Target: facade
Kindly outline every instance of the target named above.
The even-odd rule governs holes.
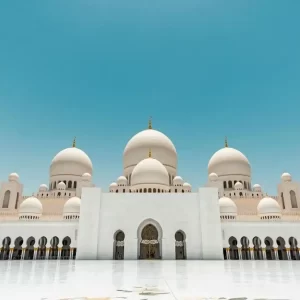
[[[208,164],[208,179],[206,185],[193,191],[191,185],[177,174],[177,154],[175,146],[167,136],[153,128],[150,120],[148,128],[138,133],[129,140],[123,154],[123,175],[110,185],[107,192],[92,184],[93,166],[91,160],[86,153],[77,148],[74,140],[72,147],[60,151],[53,159],[50,166],[49,185],[41,184],[37,192],[31,196],[23,196],[23,186],[17,173],[10,174],[7,181],[1,183],[0,190],[0,260],[13,259],[132,259],[215,259],[300,260],[297,244],[300,239],[300,184],[293,181],[291,175],[287,173],[282,174],[276,196],[268,196],[257,183],[252,185],[252,172],[250,163],[245,155],[227,144],[213,155]]]

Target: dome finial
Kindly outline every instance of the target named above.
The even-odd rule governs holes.
[[[72,147],[76,147],[76,137],[74,137]]]
[[[152,118],[150,115],[148,123],[148,129],[152,129]]]
[[[149,158],[152,158],[152,153],[150,148],[149,150],[149,156],[148,154]]]
[[[225,147],[228,147],[228,141],[226,136],[225,139]]]

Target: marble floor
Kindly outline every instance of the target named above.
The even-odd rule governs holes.
[[[144,300],[152,298],[186,300],[199,299],[237,298],[258,299],[285,299],[300,300],[300,262],[294,261],[0,261],[0,281],[1,299],[26,299],[30,300],[71,298],[78,299],[88,299],[111,298]]]

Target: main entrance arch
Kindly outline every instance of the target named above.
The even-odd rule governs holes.
[[[158,231],[154,225],[152,224],[147,224],[143,229],[141,235],[142,239],[140,243],[140,259],[160,259],[160,251],[158,237]]]

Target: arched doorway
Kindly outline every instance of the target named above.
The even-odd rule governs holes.
[[[175,249],[176,259],[179,260],[186,259],[185,239],[185,236],[183,232],[181,231],[177,231],[175,234]]]
[[[115,235],[114,240],[114,259],[117,260],[123,260],[124,258],[124,243],[125,235],[123,231],[119,230]]]
[[[152,224],[147,224],[143,229],[141,235],[142,239],[140,243],[140,259],[160,259],[160,253],[158,237],[158,231],[156,227]]]
[[[67,261],[70,257],[70,253],[71,253],[70,249],[71,241],[70,236],[69,238],[68,236],[63,239],[62,243],[63,247],[62,245],[61,255],[61,259],[67,259]]]
[[[230,260],[239,260],[239,254],[237,244],[237,240],[234,236],[230,237],[228,242],[229,242],[230,247],[229,248],[230,256]]]
[[[17,237],[19,238],[16,238],[15,242],[15,246],[13,250],[12,259],[13,260],[21,260],[22,256],[22,250],[23,238],[21,237]]]
[[[242,259],[245,260],[251,260],[251,257],[249,243],[249,239],[247,237],[243,236],[241,239],[241,243],[242,247],[241,249]]]
[[[31,237],[28,238],[26,243],[27,245],[26,249],[25,250],[24,260],[33,260],[34,258],[34,250],[35,238],[31,236]]]
[[[285,245],[285,241],[282,237],[278,237],[276,241],[276,242],[278,246],[278,256],[279,260],[288,260],[287,251]]]
[[[7,238],[4,238],[2,242],[2,246],[0,255],[0,259],[3,260],[8,260],[9,258],[10,250],[11,238],[9,237],[5,237]]]
[[[42,260],[46,258],[46,250],[47,238],[44,236],[40,238],[38,242],[38,247],[36,259]]]
[[[51,239],[50,243],[51,247],[50,246],[49,259],[57,259],[58,257],[58,252],[59,248],[58,250],[59,238],[56,236],[55,236]]]
[[[275,253],[273,245],[273,241],[270,237],[266,237],[264,241],[266,246],[266,259],[269,260],[275,260]]]
[[[299,250],[297,246],[297,241],[294,237],[290,237],[289,239],[290,249],[291,260],[299,260],[300,258],[299,254]]]
[[[261,244],[261,239],[257,236],[253,238],[253,242],[254,248],[253,247],[254,255],[254,259],[257,260],[263,260],[263,254]]]

